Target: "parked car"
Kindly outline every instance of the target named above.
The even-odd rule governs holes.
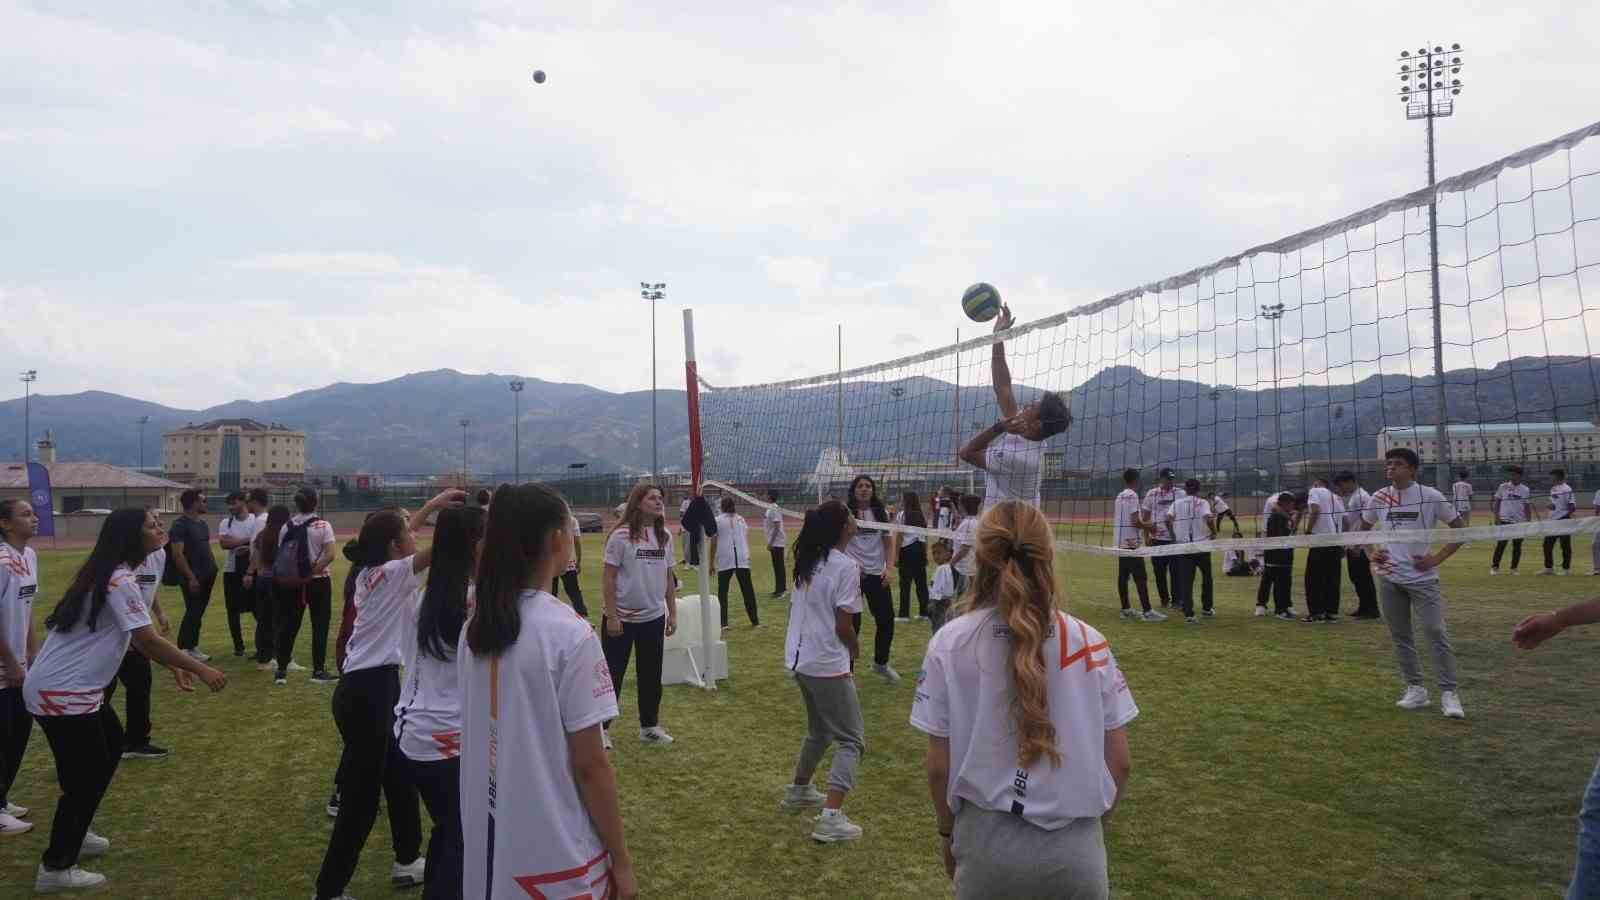
[[[580,513],[573,514],[579,522],[580,532],[585,533],[598,533],[604,531],[602,516],[597,513]]]

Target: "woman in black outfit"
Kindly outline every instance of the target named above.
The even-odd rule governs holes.
[[[899,620],[909,620],[909,602],[911,585],[915,585],[918,601],[918,616],[926,619],[929,595],[927,575],[927,543],[921,535],[911,534],[901,534],[898,559],[899,577]],[[919,528],[928,528],[917,493],[908,491],[903,494],[901,510],[896,516],[896,523]]]

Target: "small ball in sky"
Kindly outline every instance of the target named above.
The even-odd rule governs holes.
[[[533,74],[533,80],[537,83],[541,84],[545,82],[546,78],[546,73],[542,70],[535,70]]]

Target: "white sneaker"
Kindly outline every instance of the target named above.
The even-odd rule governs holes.
[[[1554,569],[1546,568],[1539,571],[1534,574],[1541,576],[1549,576],[1554,575]]]
[[[1465,714],[1458,695],[1457,691],[1442,691],[1441,696],[1441,711],[1445,717],[1455,719],[1465,719]]]
[[[1254,610],[1254,617],[1263,617],[1268,614],[1267,607],[1261,605],[1257,605]]]
[[[782,808],[790,809],[820,806],[827,798],[811,784],[802,785],[787,785],[785,791],[785,795],[781,803]]]
[[[4,807],[0,811],[8,815],[18,818],[26,818],[31,810],[27,807],[8,801]]]
[[[1570,569],[1561,569],[1556,572],[1557,575],[1562,576],[1569,576],[1572,574]]]
[[[1509,571],[1508,575],[1515,576],[1519,575],[1519,569],[1514,568]]]
[[[857,840],[863,835],[863,829],[849,820],[842,810],[834,811],[825,810],[823,814],[817,817],[811,836],[816,842],[827,843]]]
[[[1499,568],[1494,567],[1489,568],[1489,576],[1496,576],[1500,574]]]
[[[1423,708],[1429,705],[1429,698],[1426,689],[1417,685],[1409,685],[1396,704],[1399,708],[1410,710]]]
[[[91,831],[87,831],[81,846],[80,855],[92,857],[104,855],[109,851],[111,843],[108,839]]]
[[[1165,614],[1153,609],[1144,612],[1141,617],[1143,621],[1150,622],[1157,622],[1164,621],[1168,618]]]
[[[892,667],[887,664],[874,664],[873,671],[887,683],[892,685],[899,683],[900,679],[899,675]]]
[[[193,659],[199,662],[207,662],[211,657],[197,648],[193,648],[185,651],[184,652]]]
[[[613,750],[613,745],[608,730],[603,728],[602,731],[602,741],[603,749],[608,752]]]
[[[902,617],[896,617],[895,622],[900,623],[908,623],[912,620],[908,617],[900,616]]]
[[[411,864],[403,865],[396,861],[391,868],[391,885],[399,888],[412,887],[423,884],[425,869],[425,857],[419,855]]]
[[[276,667],[274,662],[261,662],[256,665],[256,670],[260,672],[274,672]]]
[[[287,686],[287,681],[286,677],[274,677],[274,686]]]
[[[286,666],[286,672],[301,672],[306,671],[305,667],[292,660]]]
[[[6,813],[0,813],[0,836],[12,836],[27,833],[33,829],[33,824],[22,820]]]
[[[41,864],[37,870],[34,891],[38,893],[58,893],[76,890],[94,890],[104,886],[107,880],[104,875],[86,871],[76,866],[61,870],[52,870]]]
[[[1120,613],[1121,617],[1125,619],[1137,619],[1141,616],[1137,611],[1131,608],[1122,609]]]
[[[648,728],[641,728],[639,735],[642,743],[662,746],[673,743],[674,739],[659,725]]]

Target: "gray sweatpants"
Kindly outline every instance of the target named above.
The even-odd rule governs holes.
[[[863,721],[853,677],[821,678],[796,673],[795,677],[806,706],[809,732],[802,742],[795,772],[795,784],[809,783],[830,743],[837,743],[827,781],[828,788],[848,792],[853,788],[858,763],[865,750]]]
[[[1073,900],[1103,900],[1109,896],[1107,863],[1100,818],[1076,818],[1059,830],[1044,830],[1013,814],[982,809],[969,802],[962,804],[955,820],[952,849],[957,865],[954,883],[956,900],[978,900],[982,898]]]
[[[1413,637],[1412,616],[1420,620],[1425,636],[1432,648],[1436,681],[1441,691],[1456,691],[1456,664],[1444,619],[1444,602],[1438,581],[1409,585],[1395,584],[1386,579],[1379,579],[1379,595],[1383,616],[1390,630],[1397,665],[1406,685],[1423,686],[1424,679]]]

